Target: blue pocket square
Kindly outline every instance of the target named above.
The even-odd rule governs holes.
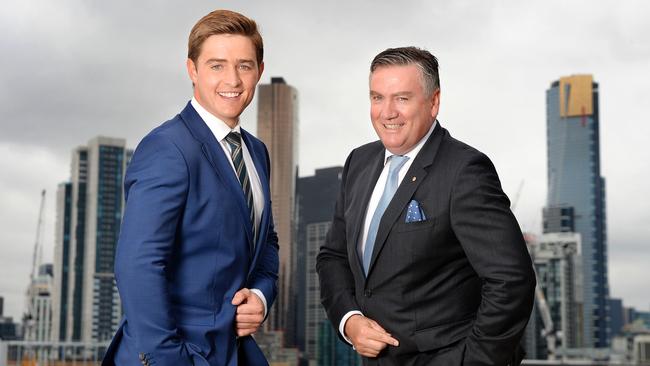
[[[425,213],[416,200],[411,200],[409,204],[405,222],[408,223],[426,221],[427,219]]]

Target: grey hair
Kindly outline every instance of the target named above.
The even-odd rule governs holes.
[[[426,50],[411,46],[410,47],[390,48],[383,51],[376,56],[371,63],[370,69],[371,75],[378,67],[392,66],[415,65],[421,70],[421,74],[423,81],[423,86],[425,94],[431,96],[436,90],[440,89],[440,83],[438,69],[438,61],[436,57]]]

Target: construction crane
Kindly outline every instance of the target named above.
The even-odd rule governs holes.
[[[544,328],[541,332],[541,335],[546,338],[547,354],[547,360],[555,360],[556,354],[556,335],[550,311],[543,292],[538,282],[535,291],[535,298],[536,302]]]
[[[511,206],[511,211],[514,212],[515,212],[524,184],[526,180],[522,179],[519,185],[515,195],[512,201]]]
[[[540,335],[546,339],[547,355],[547,360],[555,360],[556,356],[556,347],[557,339],[562,336],[560,333],[555,331],[553,322],[550,310],[543,291],[540,285],[540,279],[535,269],[535,276],[537,279],[537,284],[535,290],[535,302],[541,319],[543,324],[543,328]],[[519,185],[511,204],[511,211],[514,213],[521,195],[521,194],[525,181],[523,178]],[[532,258],[534,262],[534,257],[531,252]]]
[[[44,225],[44,221],[43,217],[44,213],[44,208],[46,196],[46,191],[44,188],[41,192],[41,197],[39,213],[36,234],[36,238],[34,246],[32,265],[30,276],[30,283],[35,279],[37,275],[38,267],[42,261],[42,246],[41,242]]]
[[[32,255],[32,266],[30,274],[30,279],[26,293],[26,311],[23,317],[23,324],[25,328],[25,339],[30,340],[35,340],[35,333],[34,335],[37,318],[36,299],[38,295],[37,283],[39,266],[42,262],[42,241],[44,226],[44,210],[46,195],[46,190],[42,190],[41,195],[40,206],[36,231],[36,238]]]

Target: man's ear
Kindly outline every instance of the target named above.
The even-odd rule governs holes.
[[[259,83],[259,79],[260,80],[264,70],[264,62],[262,61],[259,65],[258,70],[259,68],[258,81]]]
[[[440,103],[440,90],[438,87],[433,93],[431,98],[432,106],[431,111],[431,115],[434,120],[436,119],[439,111]]]
[[[186,62],[187,71],[189,76],[192,81],[192,82],[193,87],[196,83],[197,78],[198,80],[198,75],[196,66],[193,60],[189,58],[188,58]]]

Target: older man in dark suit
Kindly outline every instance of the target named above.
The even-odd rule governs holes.
[[[497,365],[518,364],[522,358],[518,344],[531,313],[535,284],[533,268],[519,227],[509,208],[509,200],[503,192],[493,164],[483,153],[451,137],[436,119],[440,103],[440,92],[437,59],[428,52],[414,47],[387,49],[375,57],[371,65],[370,84],[371,120],[380,140],[351,151],[344,168],[341,188],[330,233],[318,256],[317,269],[320,277],[322,301],[329,318],[340,333],[363,357],[364,365]]]

